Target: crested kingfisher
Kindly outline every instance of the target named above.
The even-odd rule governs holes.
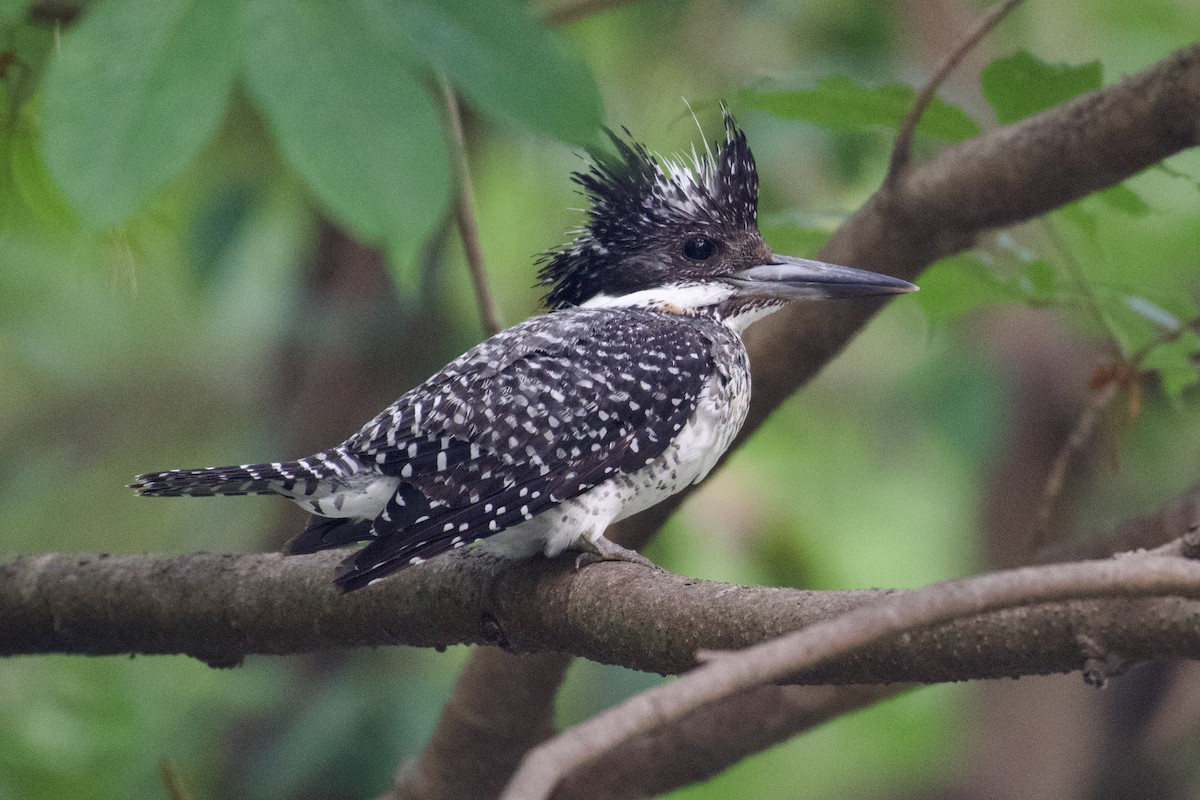
[[[604,537],[606,527],[705,479],[746,419],[750,395],[750,366],[741,333],[747,326],[793,301],[906,293],[917,288],[906,281],[875,273],[775,254],[764,241],[757,226],[758,176],[745,135],[726,110],[723,140],[687,161],[658,158],[631,138],[609,133],[617,152],[594,156],[592,165],[572,176],[590,202],[585,223],[571,242],[542,256],[539,277],[548,310],[478,344],[390,405],[344,443],[300,460],[141,474],[130,487],[145,496],[276,494],[291,499],[313,515],[309,526],[286,545],[290,555],[367,542],[344,561],[333,582],[343,591],[352,591],[444,552],[482,540],[500,555],[518,558],[573,549],[614,560],[649,561]]]

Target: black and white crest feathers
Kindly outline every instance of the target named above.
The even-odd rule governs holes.
[[[707,147],[701,155],[693,149],[690,162],[657,158],[625,129],[625,138],[609,131],[616,155],[594,155],[590,169],[571,175],[590,202],[586,223],[574,241],[542,256],[539,282],[552,287],[545,298],[546,307],[557,309],[578,305],[599,293],[620,295],[657,283],[669,263],[642,254],[664,251],[682,238],[700,236],[730,240],[752,231],[757,236],[758,178],[754,159],[745,136],[728,110],[724,112],[725,138],[717,146],[715,156]]]

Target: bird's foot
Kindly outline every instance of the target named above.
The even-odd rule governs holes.
[[[606,561],[622,561],[640,565],[649,569],[661,571],[661,567],[636,551],[619,545],[601,536],[594,540],[581,539],[580,546],[587,549],[577,555],[575,565],[577,570],[581,569],[588,564]]]

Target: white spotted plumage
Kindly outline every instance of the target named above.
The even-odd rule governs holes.
[[[587,223],[573,242],[545,256],[539,276],[547,287],[550,313],[527,320],[480,343],[394,402],[340,446],[295,461],[143,474],[131,485],[141,494],[159,496],[271,493],[286,496],[314,513],[309,527],[289,543],[289,553],[310,552],[366,540],[369,544],[346,559],[334,583],[349,592],[399,570],[485,538],[501,553],[521,556],[583,548],[607,557],[638,558],[604,539],[604,528],[705,478],[746,419],[750,393],[750,369],[740,333],[749,324],[792,298],[906,292],[911,285],[881,276],[774,256],[757,230],[757,173],[745,136],[726,114],[726,136],[716,151],[693,156],[693,165],[659,161],[639,144],[612,136],[617,152],[574,176],[591,201]]]
[[[306,552],[347,542],[346,536],[374,540],[353,559],[356,566],[338,579],[352,589],[400,566],[418,563],[447,549],[507,531],[497,546],[502,553],[560,552],[567,547],[594,542],[608,524],[676,492],[706,474],[744,418],[749,386],[744,347],[735,331],[712,316],[680,314],[623,306],[573,309],[533,318],[481,343],[388,407],[339,447],[293,462],[142,475],[134,487],[146,495],[278,493],[294,500],[321,517],[292,543],[291,552]],[[580,515],[589,522],[581,527],[560,523]]]

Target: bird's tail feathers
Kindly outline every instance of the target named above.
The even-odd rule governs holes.
[[[375,539],[362,549],[353,553],[341,562],[333,583],[345,594],[365,587],[385,577],[412,565],[423,563],[430,558],[461,546],[456,540],[447,536],[408,544],[398,550],[395,540]]]
[[[292,496],[306,493],[307,483],[316,484],[308,470],[296,461],[270,464],[255,464],[194,469],[172,470],[138,475],[130,486],[138,495],[156,497],[273,494]]]
[[[314,514],[305,530],[291,539],[285,546],[283,552],[288,555],[306,554],[339,547],[373,538],[373,521],[369,519],[335,518],[326,517]]]

